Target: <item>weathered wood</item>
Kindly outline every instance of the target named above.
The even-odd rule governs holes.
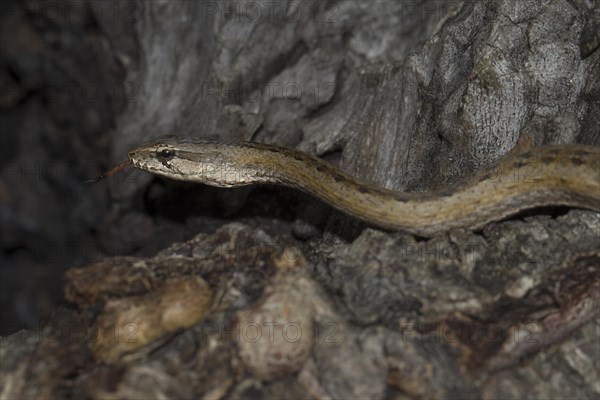
[[[80,182],[126,157],[128,148],[163,134],[268,142],[294,146],[323,157],[362,178],[395,190],[426,190],[454,182],[517,147],[569,142],[600,145],[600,54],[597,43],[598,6],[586,1],[491,0],[474,2],[333,1],[267,2],[206,1],[56,2],[56,12],[43,2],[14,3],[4,9],[0,40],[3,50],[1,121],[13,135],[2,135],[0,197],[3,248],[2,291],[28,293],[25,309],[43,297],[45,278],[70,268],[65,277],[65,297],[71,304],[35,329],[24,330],[0,339],[0,398],[201,398],[313,398],[598,398],[598,334],[600,214],[573,210],[547,210],[493,224],[478,232],[455,231],[424,242],[406,234],[366,229],[309,197],[278,188],[223,190],[163,181],[134,171],[84,189]],[[96,85],[102,94],[88,102],[80,92],[44,92],[44,87],[73,85],[89,89]],[[35,180],[22,172],[31,159],[44,166]],[[55,162],[74,174],[57,177],[45,172]],[[3,325],[19,316],[3,301]],[[64,254],[51,260],[49,249],[57,249]],[[6,273],[27,266],[20,275]],[[74,254],[64,255],[74,241]]]

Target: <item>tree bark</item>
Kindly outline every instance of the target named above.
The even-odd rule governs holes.
[[[86,188],[81,181],[123,159],[131,147],[163,135],[275,143],[301,149],[324,158],[360,178],[394,190],[424,191],[449,185],[516,149],[551,143],[600,144],[600,95],[599,6],[586,0],[387,1],[210,1],[26,2],[5,4],[0,40],[3,47],[1,119],[9,134],[2,135],[1,164],[3,335],[0,345],[0,397],[5,398],[223,398],[273,397],[304,398],[598,398],[600,213],[549,208],[488,225],[479,233],[456,230],[429,240],[368,228],[308,196],[277,188],[219,189],[171,182],[134,170]],[[66,306],[41,323],[39,317],[60,303],[58,291],[63,271]]]

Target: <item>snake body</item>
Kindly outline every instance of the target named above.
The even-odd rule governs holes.
[[[139,169],[178,180],[201,183],[219,187],[232,187],[253,184],[277,184],[302,190],[320,198],[332,206],[367,223],[387,229],[405,231],[421,236],[430,237],[454,228],[479,229],[489,222],[501,219],[526,209],[543,206],[559,205],[600,211],[600,147],[580,145],[551,145],[538,147],[525,152],[506,156],[468,181],[439,191],[408,193],[385,189],[360,180],[321,159],[301,151],[279,146],[247,142],[189,141],[173,139],[162,139],[147,143],[129,152],[129,162]]]

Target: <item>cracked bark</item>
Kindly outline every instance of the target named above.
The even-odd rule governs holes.
[[[489,225],[480,232],[453,231],[424,242],[406,234],[368,229],[311,198],[288,190],[267,188],[224,190],[167,182],[135,171],[84,191],[80,184],[89,169],[62,180],[45,173],[34,183],[14,171],[33,157],[45,165],[72,158],[77,168],[107,166],[122,159],[131,146],[163,134],[270,142],[297,147],[325,158],[361,178],[397,190],[423,191],[452,183],[517,148],[549,143],[600,144],[598,7],[586,1],[491,1],[473,2],[285,2],[272,4],[209,2],[63,3],[66,13],[51,13],[39,2],[14,3],[5,13],[1,39],[4,54],[2,117],[17,135],[3,136],[2,222],[3,264],[13,268],[32,265],[13,255],[16,249],[31,249],[33,241],[61,249],[71,240],[94,249],[95,257],[60,258],[59,271],[78,265],[65,274],[65,296],[72,306],[58,311],[43,329],[24,330],[2,338],[0,346],[1,397],[169,397],[417,398],[550,397],[599,398],[598,331],[600,214],[576,210],[543,210]],[[54,96],[43,89],[50,82],[66,86],[74,81],[101,86],[104,96],[87,105],[76,96]],[[51,262],[43,256],[33,264],[46,268]],[[39,119],[39,126],[25,123],[25,115]],[[46,212],[33,211],[47,198]]]

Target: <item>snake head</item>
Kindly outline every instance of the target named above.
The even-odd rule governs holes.
[[[169,138],[155,140],[144,144],[128,152],[130,163],[139,169],[169,178],[184,181],[201,183],[219,187],[231,187],[246,184],[239,176],[240,169],[236,168],[235,151],[221,142],[208,140],[190,141],[178,139]]]

